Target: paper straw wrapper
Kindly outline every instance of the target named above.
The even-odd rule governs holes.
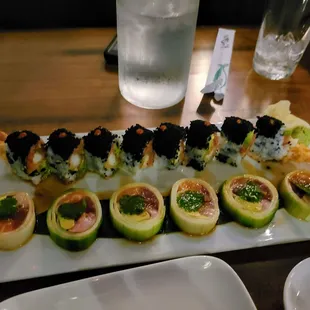
[[[219,28],[213,53],[207,79],[206,86],[200,91],[205,94],[214,93],[214,98],[217,102],[223,99],[225,94],[227,83],[230,65],[235,34],[235,30]]]

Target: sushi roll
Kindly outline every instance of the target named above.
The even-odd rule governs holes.
[[[224,122],[221,129],[221,135],[222,137],[221,146],[217,159],[221,162],[230,164],[236,166],[239,159],[245,156],[253,143],[255,136],[254,131],[254,127],[252,123],[246,120],[236,117],[227,117]]]
[[[144,241],[149,239],[158,233],[163,223],[166,211],[163,198],[157,189],[147,184],[141,183],[132,183],[121,188],[112,195],[110,202],[110,213],[113,225],[124,236],[129,239],[137,241]]]
[[[159,158],[160,167],[161,165],[171,170],[176,168],[183,163],[184,159],[185,145],[186,131],[183,127],[169,123],[162,123],[154,132],[154,137],[153,146],[156,153]]]
[[[114,175],[118,168],[119,164],[119,143],[116,135],[113,134],[108,130],[102,127],[98,127],[89,133],[83,138],[84,142],[85,158],[86,156],[87,167],[89,171],[95,172],[105,178],[108,178]]]
[[[27,130],[21,131],[16,131],[8,135],[5,141],[6,143],[6,153],[8,161],[14,173],[18,176],[23,179],[31,182],[36,185],[38,184],[49,175],[50,171],[47,161],[46,156],[46,151],[44,145],[44,143],[38,135],[32,132]]]
[[[297,144],[297,140],[293,139],[290,135],[286,135],[285,132],[286,128],[284,123],[276,118],[265,115],[264,117],[258,117],[256,124],[256,138],[254,143],[251,148],[250,153],[251,157],[258,160],[265,161],[269,161],[273,160],[278,161],[284,158],[288,153],[291,147]]]
[[[79,251],[88,248],[96,239],[102,220],[102,211],[100,202],[97,196],[93,193],[87,190],[77,189],[69,191],[57,198],[49,209],[47,215],[47,224],[51,239],[59,246],[70,251]]]
[[[126,130],[123,139],[121,146],[121,157],[123,165],[124,170],[134,174],[140,169],[143,169],[152,166],[154,162],[154,158],[155,154],[153,148],[153,132],[138,124],[133,126]]]
[[[57,175],[60,180],[67,184],[75,181],[85,175],[87,169],[83,146],[83,140],[79,138],[74,134],[66,129],[62,128],[56,130],[49,136],[47,144],[47,159],[53,173]]]
[[[220,197],[221,205],[236,221],[245,226],[253,228],[260,228],[268,224],[272,219],[277,210],[279,205],[278,192],[271,182],[261,177],[250,175],[240,175],[242,176],[233,177],[226,181],[223,185],[220,191]]]
[[[187,130],[187,134],[186,153],[188,160],[188,165],[199,171],[203,170],[208,162],[212,160],[218,151],[220,138],[219,133],[219,129],[214,125],[206,121],[196,120],[191,122],[190,126]]]
[[[181,179],[173,185],[170,200],[170,214],[174,221],[181,230],[192,235],[203,235],[209,233],[215,226],[219,217],[219,209],[217,195],[211,186],[203,180],[193,178],[191,179]]]
[[[12,192],[0,196],[0,250],[12,250],[17,248],[21,246],[30,239],[33,233],[35,225],[35,211],[34,204],[32,200],[28,194],[24,192]]]
[[[290,173],[285,177],[280,186],[279,191],[280,195],[282,198],[286,209],[291,215],[295,217],[303,220],[310,221],[310,172],[303,170],[298,170]]]

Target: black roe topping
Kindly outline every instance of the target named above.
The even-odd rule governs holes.
[[[254,127],[252,123],[246,120],[236,117],[227,117],[224,122],[222,126],[222,133],[228,140],[229,141],[239,145],[243,144],[244,141],[248,134],[252,131],[254,131]]]
[[[27,130],[22,130],[24,131],[16,131],[7,136],[6,141],[5,141],[7,144],[11,152],[10,156],[8,156],[8,159],[12,165],[12,162],[13,164],[12,157],[15,162],[19,157],[23,164],[24,164],[32,146],[36,145],[40,138],[38,135],[32,132]]]
[[[117,136],[112,134],[108,129],[101,127],[97,127],[86,135],[83,139],[84,139],[84,148],[92,155],[100,158],[103,160],[107,159],[111,149],[113,141]]]
[[[258,119],[256,123],[256,131],[258,136],[263,136],[267,138],[274,138],[284,124],[284,123],[277,119],[266,115],[262,117],[258,117]]]
[[[202,149],[208,147],[208,144],[211,138],[214,133],[219,132],[219,129],[214,125],[208,122],[200,120],[196,120],[191,122],[190,126],[187,130],[187,145],[194,148]]]
[[[72,154],[75,148],[77,148],[81,141],[81,139],[79,138],[73,133],[64,128],[60,128],[62,129],[58,129],[51,133],[48,139],[47,146],[51,148],[54,154],[58,155],[64,159],[62,160],[68,160],[69,158]]]
[[[172,159],[176,157],[178,153],[180,146],[180,142],[185,140],[186,136],[186,130],[182,127],[174,124],[168,123],[162,123],[154,132],[154,137],[153,146],[156,153],[160,156],[164,156],[168,159]]]
[[[138,124],[136,125],[131,127],[127,129],[123,137],[123,141],[121,147],[124,152],[132,155],[134,160],[140,161],[142,159],[144,150],[147,144],[152,140],[153,140],[153,132],[145,128]]]

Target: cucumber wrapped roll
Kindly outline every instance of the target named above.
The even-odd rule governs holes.
[[[169,123],[163,123],[154,131],[154,139],[153,146],[156,153],[158,157],[159,165],[171,170],[176,168],[183,163],[184,159],[185,145],[186,131],[183,127]]]
[[[74,134],[66,129],[62,128],[56,130],[49,136],[47,144],[47,156],[48,162],[52,170],[52,172],[56,174],[60,180],[67,184],[75,181],[84,176],[87,170],[86,163],[83,146],[83,140],[79,138]]]
[[[21,178],[30,181],[36,185],[38,184],[49,175],[50,171],[46,158],[46,152],[44,147],[44,143],[38,135],[30,131],[25,130],[23,131],[18,131],[14,132],[7,136],[6,141],[6,153],[8,161],[12,168],[13,172]]]
[[[33,233],[35,225],[35,212],[34,205],[32,200],[28,194],[23,192],[13,192],[0,196],[0,250],[12,250],[22,245],[29,240]]]
[[[141,183],[132,183],[121,188],[112,195],[110,202],[110,213],[114,227],[127,238],[136,241],[144,241],[152,237],[158,233],[162,226],[165,215],[165,208],[163,198],[157,189],[147,184]]]
[[[289,132],[286,133],[286,127],[284,123],[276,118],[265,115],[265,116],[258,118],[256,125],[256,138],[250,152],[251,157],[263,161],[268,161],[273,160],[278,161],[284,158],[288,153],[291,147],[297,144],[298,140],[291,137]]]
[[[284,205],[286,209],[291,215],[295,217],[303,220],[310,221],[310,171],[297,170],[290,173],[285,177],[280,186],[279,190],[280,194],[283,199]]]
[[[271,182],[261,177],[250,175],[243,175],[241,176],[233,177],[226,181],[223,185],[220,192],[221,202],[222,207],[232,216],[234,220],[247,227],[258,228],[265,226],[271,221],[278,208],[279,203],[278,192]]]
[[[100,202],[96,195],[90,191],[79,189],[75,189],[67,192],[54,201],[47,214],[47,224],[51,239],[59,246],[70,251],[79,251],[88,248],[96,239],[102,220],[102,211]]]
[[[237,117],[227,117],[224,122],[221,129],[222,140],[221,144],[221,148],[217,157],[220,162],[227,163],[233,166],[236,166],[239,160],[246,155],[254,141],[255,137],[254,131],[254,127],[251,122]]]
[[[152,166],[154,162],[154,158],[155,154],[153,148],[153,132],[138,124],[127,129],[123,137],[123,140],[121,146],[121,157],[123,165],[124,170],[134,174],[140,169],[143,169]]]
[[[113,134],[108,130],[102,127],[98,127],[91,131],[88,135],[84,137],[84,144],[85,154],[87,165],[88,170],[97,173],[103,177],[108,178],[114,175],[118,168],[119,164],[119,143],[116,135]]]
[[[201,172],[205,167],[207,163],[213,159],[217,152],[219,147],[219,129],[214,125],[208,122],[200,120],[196,120],[191,122],[190,126],[187,131],[186,155],[188,159],[188,165]]]
[[[203,235],[209,233],[215,226],[219,217],[219,209],[217,195],[211,186],[206,182],[199,179],[192,178],[190,179],[182,179],[175,183],[172,188],[170,209],[171,215],[174,221],[181,230],[192,235]]]

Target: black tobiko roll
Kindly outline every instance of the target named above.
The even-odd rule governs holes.
[[[275,137],[284,124],[283,122],[275,118],[265,115],[266,116],[258,117],[256,124],[256,131],[257,135],[266,137],[267,138],[275,138]]]
[[[222,126],[222,133],[227,139],[227,140],[236,144],[239,145],[243,144],[243,143],[248,135],[251,131],[254,131],[254,127],[252,123],[246,120],[242,119],[238,117],[232,117],[227,117],[224,122]]]

